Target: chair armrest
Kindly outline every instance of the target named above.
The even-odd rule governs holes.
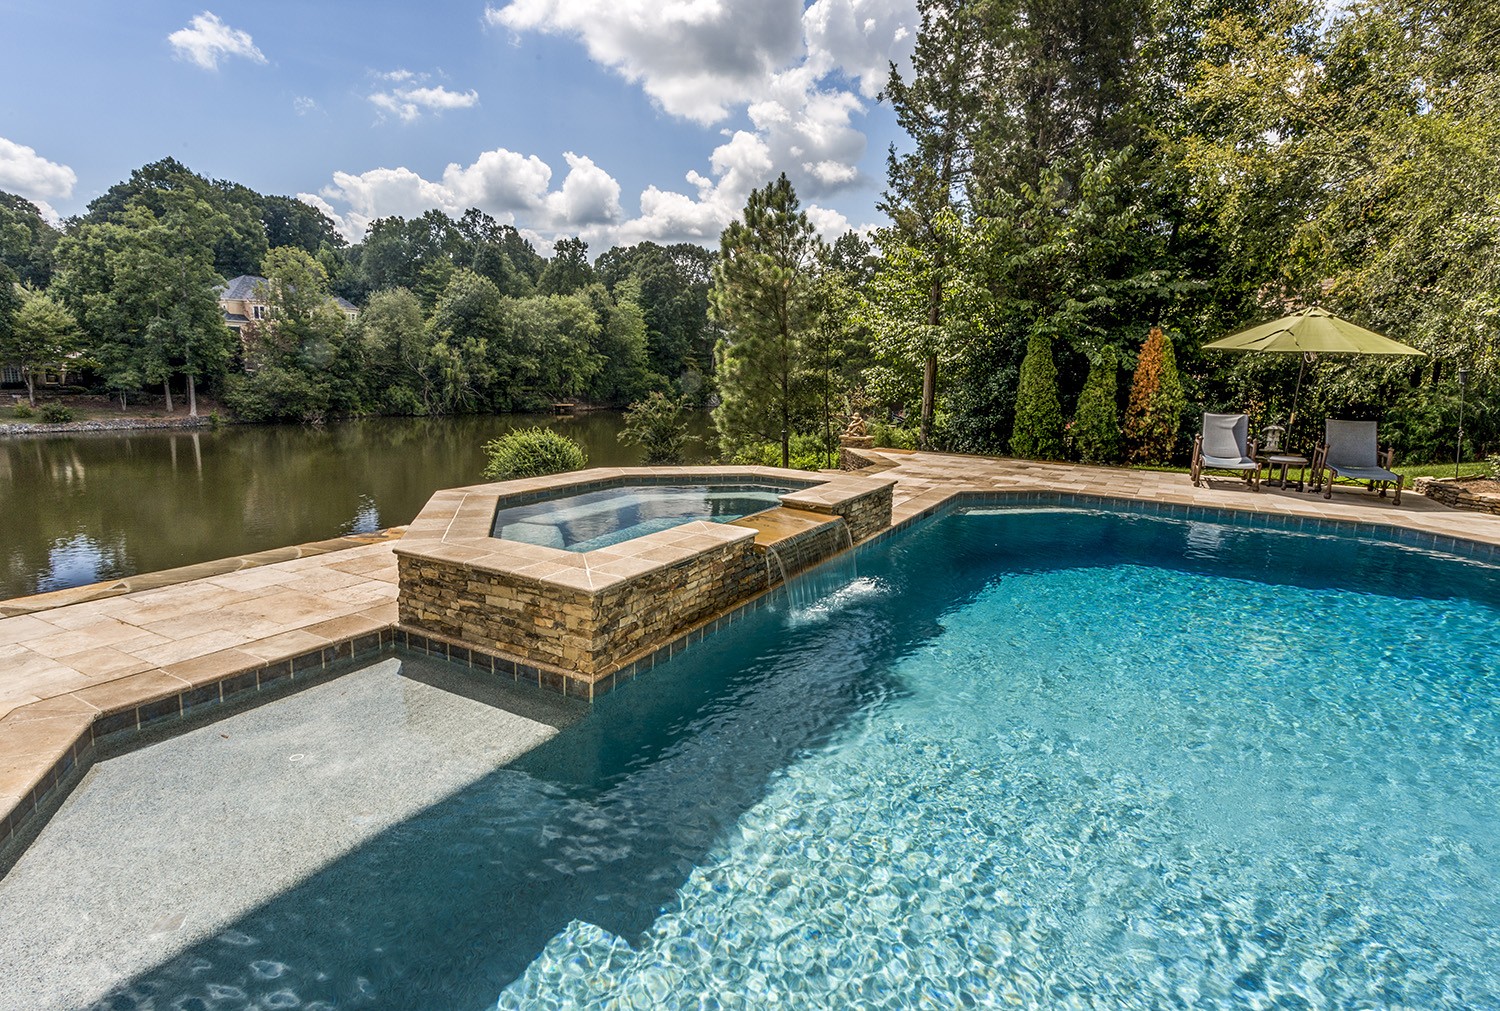
[[[1257,442],[1252,439],[1247,443],[1247,455],[1249,459],[1254,460],[1258,459],[1258,449]]]
[[[1380,466],[1387,470],[1393,470],[1395,451],[1393,446],[1377,453],[1377,460]]]

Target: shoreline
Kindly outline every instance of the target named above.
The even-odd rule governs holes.
[[[159,429],[202,429],[230,423],[221,417],[216,420],[211,414],[177,418],[125,418],[117,420],[95,420],[54,423],[42,422],[32,423],[0,424],[0,437],[21,437],[100,432]]]

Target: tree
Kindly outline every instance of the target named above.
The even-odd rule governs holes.
[[[462,413],[475,411],[488,400],[499,380],[513,378],[520,364],[504,340],[507,324],[500,293],[493,282],[467,269],[456,272],[434,308],[428,327],[430,338],[425,374],[436,408],[446,413]]]
[[[978,126],[986,79],[983,3],[972,0],[919,0],[920,23],[912,64],[912,81],[903,80],[893,64],[883,98],[891,103],[899,123],[913,141],[915,150],[899,157],[893,144],[888,157],[888,187],[879,207],[892,218],[891,235],[881,240],[882,247],[902,247],[911,280],[925,287],[926,329],[915,334],[922,359],[920,443],[929,446],[937,393],[938,368],[943,342],[944,285],[951,251],[941,221],[962,205],[962,187],[971,165],[973,136]]]
[[[269,252],[260,267],[265,278],[258,293],[269,307],[269,318],[242,327],[247,375],[234,377],[228,388],[230,406],[247,421],[322,420],[334,412],[358,408],[357,384],[351,381],[358,373],[358,343],[350,338],[344,314],[335,305],[328,289],[326,271],[315,257],[298,247],[280,247]]]
[[[1061,459],[1063,455],[1063,420],[1057,388],[1057,372],[1053,359],[1050,339],[1040,331],[1032,333],[1026,355],[1022,362],[1011,443],[1013,454],[1019,457],[1037,459]]]
[[[1118,458],[1120,435],[1117,401],[1117,366],[1114,351],[1106,349],[1091,363],[1087,379],[1079,398],[1071,431],[1076,452],[1083,462],[1094,464],[1112,463]]]
[[[783,173],[777,180],[749,194],[742,220],[732,221],[722,234],[711,302],[714,315],[726,331],[716,350],[721,401],[713,415],[723,451],[730,451],[753,439],[780,443],[782,466],[790,464],[790,436],[803,408],[804,341],[811,313],[810,278],[818,243],[810,221],[802,211],[791,183]]]
[[[680,465],[683,461],[685,447],[688,440],[686,415],[687,405],[684,398],[671,398],[660,392],[652,392],[644,399],[634,404],[624,413],[624,429],[619,433],[618,440],[643,447],[645,465]]]
[[[1186,397],[1177,370],[1171,342],[1160,327],[1153,327],[1140,353],[1134,375],[1125,424],[1125,437],[1132,462],[1157,463],[1169,461],[1174,451],[1182,413],[1186,406]]]
[[[579,237],[560,239],[555,245],[554,256],[548,263],[537,284],[538,292],[544,294],[572,294],[584,288],[594,280],[594,272],[587,259],[587,243]]]
[[[8,333],[0,329],[0,360],[19,364],[27,385],[29,404],[36,406],[35,375],[47,367],[61,365],[75,349],[78,330],[76,319],[62,304],[47,294],[30,288],[22,288],[22,303],[11,320]]]
[[[365,403],[381,414],[424,415],[434,412],[436,406],[430,359],[430,341],[420,301],[404,287],[373,293],[360,315],[357,326],[364,359],[368,364],[363,373]]]
[[[635,246],[614,248],[600,255],[595,265],[596,275],[613,293],[622,282],[633,281],[638,285],[638,302],[644,315],[649,370],[682,388],[685,376],[711,373],[713,352],[717,334],[709,318],[708,294],[713,282],[715,253],[693,244],[662,246],[648,241]]]
[[[15,194],[0,191],[0,263],[15,273],[21,282],[43,290],[51,281],[54,251],[60,233],[43,219],[37,206],[30,201]]]

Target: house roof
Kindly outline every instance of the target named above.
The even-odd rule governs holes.
[[[263,301],[256,293],[258,286],[264,284],[266,279],[256,275],[240,275],[230,279],[216,290],[219,300],[240,300]],[[342,297],[334,296],[334,300],[341,310],[347,312],[359,312],[360,308]]]
[[[240,275],[230,279],[218,289],[218,296],[221,300],[228,299],[242,300],[254,298],[257,286],[265,283],[265,278],[254,275]]]
[[[225,311],[224,314],[225,321],[228,323],[242,323],[249,322],[248,316],[238,313],[232,313]]]

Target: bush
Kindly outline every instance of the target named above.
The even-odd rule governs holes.
[[[1116,399],[1117,383],[1117,365],[1113,352],[1107,351],[1091,364],[1086,381],[1080,395],[1074,420],[1070,429],[1076,451],[1083,462],[1097,464],[1115,462],[1119,454],[1120,431]]]
[[[48,423],[64,423],[72,421],[74,417],[73,412],[63,404],[52,402],[43,406],[39,412],[41,420]]]
[[[641,446],[644,451],[644,463],[649,466],[681,464],[688,439],[686,415],[687,398],[672,399],[659,392],[653,392],[626,410],[624,430],[618,435],[620,441]]]
[[[506,480],[541,476],[581,469],[587,465],[586,455],[579,443],[548,428],[535,427],[511,432],[485,444],[484,448],[488,461],[483,472],[484,477],[493,480]]]
[[[1057,386],[1057,371],[1052,355],[1050,338],[1035,332],[1029,340],[1027,352],[1021,364],[1011,444],[1012,453],[1019,457],[1035,459],[1060,459],[1064,456],[1063,435],[1063,421]]]
[[[19,404],[14,407],[12,413],[14,417],[21,419],[29,419],[35,417],[35,412],[29,405],[23,404]]]
[[[906,449],[913,449],[917,447],[918,434],[914,431],[906,428],[877,421],[870,424],[868,430],[875,447]]]
[[[817,470],[837,464],[837,453],[829,455],[820,436],[816,434],[793,433],[790,438],[790,468],[804,470]],[[737,465],[752,466],[782,467],[780,442],[756,442],[745,446],[736,451],[730,462]]]
[[[1125,437],[1132,463],[1166,463],[1171,459],[1186,402],[1186,396],[1177,369],[1171,343],[1160,327],[1153,327],[1140,353],[1133,379],[1125,426]]]

